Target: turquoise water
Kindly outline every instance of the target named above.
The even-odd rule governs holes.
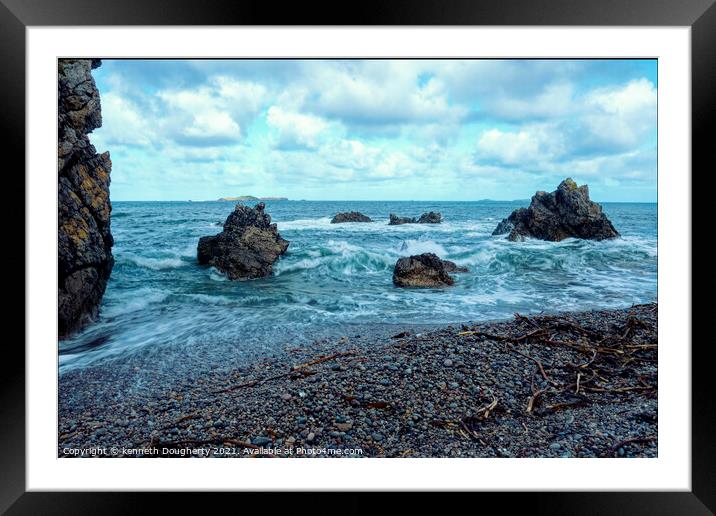
[[[181,357],[199,349],[211,349],[210,359],[219,361],[225,353],[250,355],[310,341],[319,336],[342,335],[351,328],[398,323],[438,324],[512,317],[512,313],[624,307],[657,299],[657,204],[606,203],[602,207],[623,236],[617,240],[598,242],[569,239],[558,243],[538,241],[514,242],[490,235],[496,224],[513,210],[529,202],[373,202],[278,201],[265,203],[282,236],[291,242],[287,253],[274,266],[274,276],[247,282],[227,281],[218,271],[197,265],[196,246],[200,236],[215,234],[234,206],[231,202],[114,202],[112,218],[115,264],[101,308],[99,320],[74,337],[60,343],[60,370],[65,371],[106,360],[120,360],[128,354],[159,351],[167,357]],[[408,290],[392,287],[392,269],[399,256],[431,252],[469,268],[471,272],[457,275],[454,287],[437,290]],[[442,212],[443,224],[387,226],[389,212],[412,217],[429,210]],[[332,225],[329,220],[336,212],[358,210],[377,222]]]

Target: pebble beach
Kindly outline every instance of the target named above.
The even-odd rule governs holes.
[[[523,457],[657,457],[657,304],[642,304],[623,309],[529,315],[516,314],[511,320],[435,327],[393,326],[335,338],[326,338],[246,363],[220,367],[152,385],[137,363],[117,368],[97,366],[69,372],[60,377],[58,457],[67,457]]]

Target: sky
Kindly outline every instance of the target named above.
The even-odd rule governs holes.
[[[655,60],[106,60],[93,73],[101,96],[103,125],[89,136],[99,153],[109,150],[112,162],[111,200],[211,200],[231,195],[281,196],[296,200],[509,200],[530,198],[537,190],[552,191],[566,176],[589,186],[592,199],[603,202],[616,201],[656,202],[657,164],[657,65]]]

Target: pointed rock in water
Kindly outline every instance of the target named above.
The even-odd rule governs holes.
[[[508,240],[521,241],[528,237],[551,241],[559,241],[571,237],[584,239],[601,240],[619,237],[618,232],[603,212],[600,205],[590,200],[587,185],[578,186],[571,178],[566,178],[558,187],[556,191],[549,193],[539,191],[533,196],[529,207],[516,209],[508,218],[502,220],[493,232],[492,235],[508,234]]]
[[[393,276],[393,284],[399,287],[421,287],[425,288],[436,287],[449,286],[453,284],[454,280],[447,272],[467,272],[466,268],[459,267],[453,262],[446,260],[442,260],[436,255],[432,253],[425,253],[423,254],[400,258],[395,265]]]
[[[98,155],[87,134],[102,125],[100,96],[90,70],[99,67],[102,61],[94,59],[59,59],[58,64],[58,311],[58,327],[60,338],[68,336],[96,317],[114,262],[112,253],[113,239],[110,229],[111,204],[109,197],[111,163],[108,151]]]
[[[369,217],[359,212],[352,211],[350,212],[342,212],[335,215],[331,221],[331,223],[362,222],[365,223],[374,222]]]
[[[391,213],[389,216],[389,225],[414,224],[414,223],[429,224],[436,224],[441,223],[442,217],[440,213],[431,211],[424,213],[417,219],[413,217],[399,217]]]
[[[267,276],[272,273],[272,265],[287,249],[290,243],[279,235],[276,224],[271,224],[271,216],[264,213],[265,205],[261,201],[253,208],[238,204],[226,220],[223,231],[215,236],[202,237],[199,241],[197,253],[199,263],[213,266],[226,274],[229,279],[234,280],[254,279]]]

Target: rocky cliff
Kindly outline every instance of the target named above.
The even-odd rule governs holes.
[[[111,162],[108,151],[98,155],[87,135],[102,124],[99,93],[90,71],[100,65],[100,60],[78,59],[67,59],[58,61],[58,204],[59,208],[58,241],[58,324],[60,337],[66,337],[96,317],[114,261],[111,250],[113,243],[110,227],[111,206],[109,196]]]

